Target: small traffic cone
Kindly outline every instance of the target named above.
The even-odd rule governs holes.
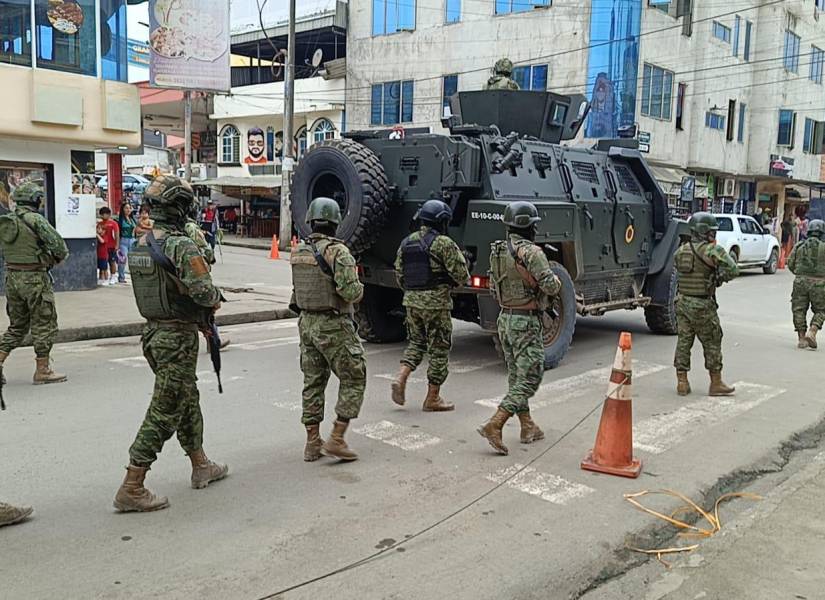
[[[273,235],[271,243],[271,248],[269,258],[272,259],[279,259],[279,250],[278,246],[279,244],[278,240],[277,235]]]
[[[620,476],[634,478],[638,477],[641,471],[641,461],[633,458],[631,382],[632,372],[631,352],[631,334],[622,331],[609,383],[607,397],[604,403],[599,427],[594,448],[588,454],[581,464],[582,469]]]
[[[780,253],[777,267],[779,270],[783,270],[786,268],[786,264],[787,256],[786,249],[783,245],[780,250]]]

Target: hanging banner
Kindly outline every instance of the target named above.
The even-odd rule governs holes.
[[[150,34],[149,38],[150,56],[150,82],[153,87],[229,92],[231,85],[229,0],[149,0]]]

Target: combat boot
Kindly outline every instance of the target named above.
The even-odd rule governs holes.
[[[320,435],[320,424],[306,424],[307,439],[304,451],[304,461],[311,462],[318,460],[322,455],[321,450],[324,443]]]
[[[114,507],[121,512],[148,512],[167,508],[169,504],[167,497],[160,497],[155,495],[147,489],[143,485],[148,468],[131,465],[126,467],[127,471],[124,481],[117,493],[113,503]]]
[[[33,384],[36,385],[64,382],[68,379],[65,374],[54,372],[51,368],[49,363],[50,361],[49,357],[36,357],[36,370],[33,377]]]
[[[518,413],[518,417],[521,425],[520,436],[521,443],[528,444],[537,441],[543,440],[545,436],[544,433],[532,419],[529,411],[527,412]]]
[[[808,342],[805,331],[798,331],[798,343],[797,347],[800,349],[804,349],[808,348]]]
[[[454,404],[446,402],[440,396],[440,385],[428,384],[428,392],[423,404],[423,412],[438,412],[451,411],[455,408]]]
[[[806,334],[805,337],[808,347],[815,349],[817,348],[817,342],[816,337],[819,330],[819,327],[815,325],[811,325]]]
[[[683,371],[677,370],[677,394],[680,396],[685,396],[691,394],[691,388],[688,379],[688,371]]]
[[[710,372],[711,383],[709,389],[709,396],[723,396],[732,395],[735,391],[735,386],[729,386],[722,381],[721,372]]]
[[[208,459],[203,449],[201,448],[189,454],[192,467],[191,484],[192,489],[201,489],[205,488],[212,482],[220,480],[224,478],[228,475],[228,466],[216,463]]]
[[[479,427],[477,430],[482,437],[486,438],[491,447],[499,454],[504,455],[508,455],[509,451],[507,447],[503,444],[502,437],[502,430],[507,421],[513,414],[499,407],[496,412],[487,423]]]
[[[6,359],[9,355],[9,352],[0,351],[0,385],[4,385],[7,383],[5,376],[3,372],[3,366]]]
[[[33,513],[33,507],[17,507],[1,502],[0,503],[0,527],[15,524],[25,520]]]
[[[353,461],[358,459],[358,455],[353,450],[349,448],[344,438],[344,435],[348,427],[349,423],[344,421],[336,420],[329,438],[321,447],[321,452],[323,455],[345,461]]]
[[[407,380],[412,371],[411,367],[409,365],[402,363],[396,378],[391,384],[392,396],[392,401],[401,406],[405,405],[405,393]]]

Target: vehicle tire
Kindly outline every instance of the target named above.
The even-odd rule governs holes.
[[[664,305],[652,305],[645,307],[644,312],[647,325],[650,331],[657,334],[669,335],[673,335],[677,334],[677,327],[675,303],[677,291],[677,273],[675,269],[672,269],[668,291],[667,303]]]
[[[779,252],[777,248],[774,248],[771,252],[770,256],[768,260],[763,267],[763,273],[768,274],[774,274],[777,272],[778,264]]]
[[[567,271],[562,265],[551,261],[551,269],[560,280],[562,285],[559,295],[555,297],[552,306],[559,316],[556,320],[546,314],[541,315],[544,327],[545,361],[545,369],[551,369],[556,368],[566,354],[572,342],[577,316],[575,290],[572,279]]]
[[[366,341],[376,343],[390,343],[402,341],[406,338],[406,331],[404,321],[404,313],[402,304],[403,292],[397,289],[369,284],[365,284],[364,297],[357,306],[354,317],[356,322],[359,336]]]
[[[352,252],[358,255],[369,249],[386,223],[389,212],[389,188],[384,168],[376,155],[367,147],[348,139],[334,139],[315,144],[302,158],[295,171],[292,187],[292,210],[293,224],[303,237],[311,232],[309,226],[305,221],[308,205],[315,197],[324,196],[336,200],[341,208],[342,220],[335,235],[345,242]]]
[[[734,247],[730,249],[729,255],[734,263],[738,264],[739,260],[739,252],[738,248]]]

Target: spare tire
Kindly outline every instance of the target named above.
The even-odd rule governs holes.
[[[389,211],[389,187],[384,169],[376,154],[363,145],[348,139],[337,139],[322,142],[313,146],[299,162],[294,174],[292,189],[292,214],[294,227],[305,237],[312,231],[305,220],[309,204],[314,198],[322,196],[332,198],[341,206],[342,220],[335,236],[344,241],[353,253],[357,255],[369,249],[382,227],[386,224]]]

